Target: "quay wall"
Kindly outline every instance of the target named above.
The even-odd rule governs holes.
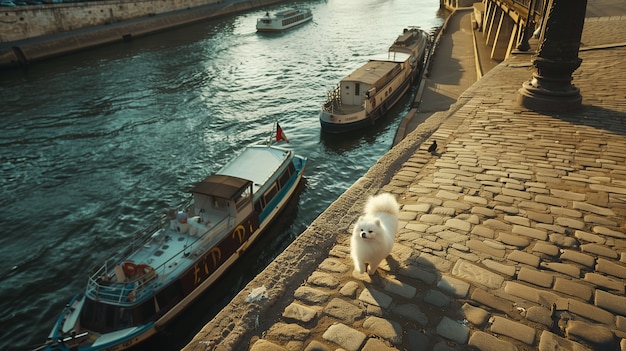
[[[450,9],[455,9],[467,7],[471,7],[474,3],[480,2],[482,0],[440,0],[440,6],[443,7]]]
[[[4,9],[0,23],[0,42],[7,42],[26,39],[41,36],[71,31],[88,27],[111,24],[137,18],[215,3],[220,0],[140,0],[131,2],[114,0],[111,1],[101,1],[53,4],[32,6],[22,6]]]
[[[211,18],[217,17],[283,2],[285,0],[149,0],[128,2],[115,0],[111,1],[28,6],[4,9],[0,13],[0,69],[20,67],[30,63],[64,55],[83,50],[116,42],[127,41],[133,38]]]
[[[199,7],[210,5],[218,5],[223,4],[225,8],[234,1],[216,0],[136,0],[131,2],[123,0],[106,0],[102,1],[79,2],[11,7],[2,8],[0,15],[0,42],[10,42],[48,35],[73,31],[85,28],[111,24],[146,17],[169,13],[181,10],[192,10]],[[253,7],[278,2],[277,0],[257,0],[241,2],[241,6]]]

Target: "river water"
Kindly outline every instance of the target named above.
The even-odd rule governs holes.
[[[240,290],[391,147],[395,131],[410,105],[410,96],[405,97],[377,127],[365,132],[335,138],[320,133],[318,113],[329,89],[371,56],[384,52],[406,26],[418,25],[430,32],[445,21],[437,0],[331,0],[295,2],[313,9],[314,21],[280,35],[263,35],[255,32],[256,17],[288,7],[283,4],[208,21],[30,66],[27,70],[0,71],[0,182],[2,193],[0,200],[0,350],[28,350],[44,341],[56,318],[71,296],[84,288],[89,272],[110,253],[120,250],[136,232],[154,221],[163,209],[181,205],[193,183],[220,168],[242,146],[269,137],[273,123],[279,121],[293,148],[309,159],[305,185],[289,209],[255,248],[175,323],[149,343],[144,349],[178,350]]]

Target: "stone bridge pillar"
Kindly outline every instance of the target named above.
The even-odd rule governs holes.
[[[571,84],[572,74],[580,65],[582,61],[578,56],[586,9],[587,0],[550,0],[545,16],[546,16],[544,38],[540,45],[538,53],[533,60],[533,65],[536,69],[531,79],[524,83],[519,91],[518,100],[519,104],[530,109],[542,111],[563,112],[572,111],[580,108],[582,97],[579,89]]]

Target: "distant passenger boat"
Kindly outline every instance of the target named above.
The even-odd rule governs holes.
[[[272,17],[267,11],[265,16],[257,19],[256,27],[258,32],[278,32],[283,31],[304,23],[312,19],[312,12],[308,9],[290,9],[275,13]]]
[[[320,120],[322,131],[329,133],[339,133],[348,132],[372,126],[394,106],[409,89],[411,83],[418,75],[420,68],[423,63],[426,49],[430,44],[429,36],[426,32],[416,27],[408,27],[389,48],[387,54],[374,58],[341,80],[338,86],[328,93],[327,101],[323,104],[320,114]]]
[[[58,318],[46,343],[36,350],[63,351],[125,350],[142,342],[156,333],[158,328],[169,322],[221,276],[252,244],[285,207],[294,194],[303,176],[307,160],[290,149],[268,144],[250,145],[214,175],[210,175],[190,189],[192,196],[188,204],[177,210],[169,211],[161,221],[149,227],[121,252],[116,252],[92,273],[87,282],[86,290],[72,298]],[[277,123],[276,141],[287,139]]]

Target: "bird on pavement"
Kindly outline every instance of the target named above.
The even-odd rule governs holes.
[[[432,153],[431,154],[435,153],[437,149],[437,145],[436,140],[433,140],[433,142],[429,148],[428,147],[428,152]]]

